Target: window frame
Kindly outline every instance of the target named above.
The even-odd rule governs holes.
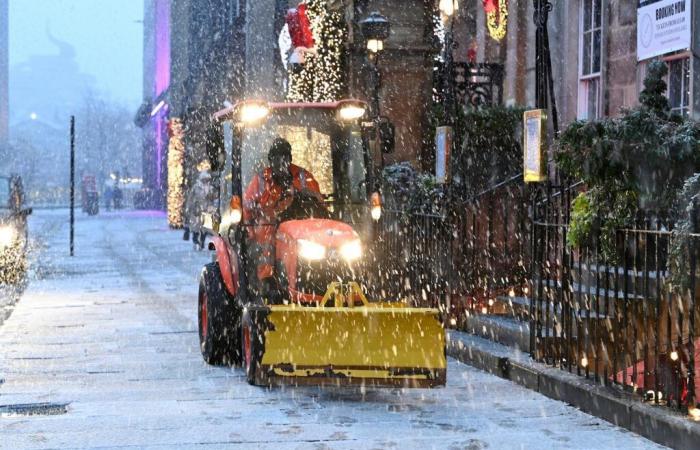
[[[577,118],[583,120],[593,120],[599,118],[603,115],[603,89],[604,51],[605,10],[606,0],[600,0],[600,24],[596,28],[595,21],[595,5],[598,0],[580,0],[579,5],[579,26],[577,35],[578,39],[578,86],[577,109]],[[585,59],[584,51],[586,35],[590,35],[591,43],[589,61],[591,72],[585,73],[584,63]],[[597,91],[595,97],[596,104],[594,117],[589,116],[590,89],[593,83],[597,83]],[[596,72],[591,71],[595,65],[593,58],[595,54],[594,44],[596,31],[600,34],[598,68]],[[590,23],[585,24],[585,9],[588,2],[591,6],[591,12]]]
[[[666,97],[669,101],[669,105],[672,111],[680,112],[682,116],[683,111],[687,111],[688,115],[683,117],[692,118],[693,116],[692,101],[692,94],[691,90],[693,78],[692,61],[693,52],[687,51],[682,51],[668,55],[664,55],[662,59],[669,69],[665,79],[667,86]],[[683,60],[687,63],[688,75],[688,86],[685,87],[688,89],[688,103],[684,105],[684,97],[681,92],[681,107],[673,107],[671,104],[671,69],[670,64],[674,62]],[[682,89],[685,77],[681,77],[681,87]]]

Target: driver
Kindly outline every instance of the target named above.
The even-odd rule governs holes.
[[[322,200],[319,185],[310,172],[292,163],[292,149],[290,143],[284,139],[278,137],[273,142],[268,153],[269,166],[254,175],[244,194],[243,203],[244,222],[253,224],[250,242],[251,259],[257,263],[257,276],[262,293],[269,292],[271,285],[271,279],[274,274],[274,250],[276,226],[277,219],[292,203],[295,193],[303,192]]]

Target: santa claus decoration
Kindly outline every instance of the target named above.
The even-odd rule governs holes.
[[[291,43],[291,51],[287,62],[293,67],[297,65],[303,65],[306,61],[307,56],[316,54],[315,44],[310,21],[307,14],[307,6],[305,2],[301,2],[296,8],[289,9],[286,16],[286,25]]]

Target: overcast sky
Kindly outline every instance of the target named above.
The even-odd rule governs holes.
[[[142,99],[142,34],[143,0],[9,0],[10,44],[10,66],[23,62],[31,55],[59,53],[47,37],[46,28],[47,24],[55,37],[74,46],[80,70],[95,77],[98,89],[105,93],[107,97],[136,109]]]

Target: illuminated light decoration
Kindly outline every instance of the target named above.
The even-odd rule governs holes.
[[[699,408],[691,407],[688,409],[688,413],[692,420],[696,421],[700,421],[700,410]]]
[[[306,6],[305,12],[310,24],[311,31],[315,45],[315,53],[311,58],[307,51],[304,64],[292,67],[288,74],[287,90],[286,95],[288,101],[295,102],[327,102],[336,101],[344,96],[346,88],[346,78],[343,63],[343,56],[348,33],[343,11],[328,7],[326,0],[308,0],[298,6]]]
[[[380,220],[382,213],[382,205],[381,196],[378,192],[374,192],[371,196],[370,203],[371,211],[371,215],[372,219],[376,221]]]
[[[440,0],[439,5],[439,9],[441,13],[445,16],[450,17],[454,14],[458,7],[457,0]]]
[[[154,108],[151,112],[149,116],[154,117],[165,105],[165,101],[160,101]]]
[[[0,250],[4,249],[11,246],[13,242],[15,237],[15,233],[13,227],[9,225],[0,226]]]
[[[173,228],[182,228],[184,225],[184,219],[183,214],[185,202],[184,185],[185,179],[184,172],[185,150],[183,125],[181,119],[174,118],[169,121],[168,130],[169,134],[168,157],[167,167],[168,173],[167,212],[169,225]]]
[[[588,360],[586,356],[584,356],[581,360],[581,366],[584,368],[588,367]]]
[[[507,0],[484,0],[483,5],[486,16],[487,27],[490,35],[494,40],[501,41],[506,35],[507,28],[508,6]]]

